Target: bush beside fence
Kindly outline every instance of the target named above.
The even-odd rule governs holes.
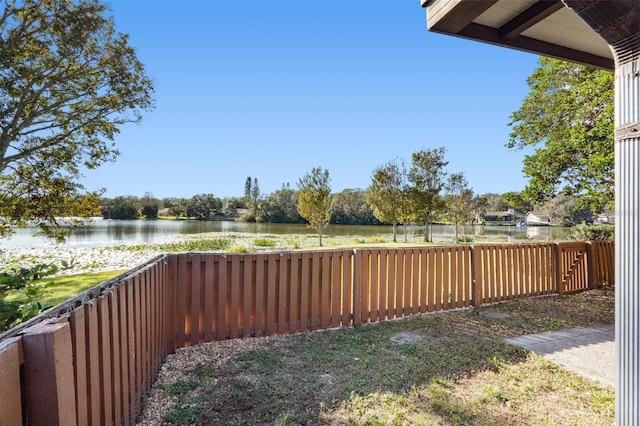
[[[475,306],[529,296],[570,293],[613,283],[614,265],[613,242],[581,242],[433,247],[393,249],[370,249],[252,254],[184,254],[163,256],[86,292],[0,336],[0,421],[1,425],[42,424],[85,424],[89,425],[134,424],[143,396],[149,389],[165,357],[180,347],[222,339],[292,333],[362,324],[423,313]]]

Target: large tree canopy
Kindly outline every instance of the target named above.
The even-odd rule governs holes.
[[[525,156],[523,171],[530,181],[523,194],[533,202],[539,203],[560,193],[577,196],[581,204],[594,212],[610,207],[614,199],[614,185],[613,90],[614,76],[610,71],[598,70],[559,60],[541,57],[540,65],[528,79],[530,91],[519,110],[513,113],[509,124],[513,129],[507,146],[511,148],[522,148],[535,145],[535,153]]]
[[[123,124],[140,121],[142,112],[153,108],[153,83],[147,76],[132,47],[128,45],[128,36],[115,32],[114,23],[105,6],[97,0],[6,0],[0,17],[0,228],[3,236],[14,226],[35,220],[48,235],[60,235],[55,225],[57,216],[84,216],[94,213],[96,196],[82,197],[83,187],[77,182],[83,169],[93,169],[108,161],[114,160],[118,153],[112,142]]]

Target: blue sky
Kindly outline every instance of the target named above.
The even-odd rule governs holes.
[[[425,148],[447,147],[448,172],[464,172],[476,194],[522,190],[526,183],[521,171],[524,152],[507,150],[509,115],[518,108],[528,91],[526,80],[538,63],[535,55],[427,32],[425,12],[417,0],[254,0],[206,1],[112,0],[111,5],[118,30],[130,34],[130,41],[156,84],[157,107],[138,125],[125,126],[115,142],[122,154],[116,162],[86,173],[82,183],[90,190],[105,187],[105,196],[154,194],[157,198],[212,193],[219,197],[242,196],[247,175],[258,179],[262,194],[269,194],[288,182],[295,188],[297,180],[314,167],[328,168],[334,193],[347,188],[367,188],[375,167],[395,158],[409,159],[412,152]]]

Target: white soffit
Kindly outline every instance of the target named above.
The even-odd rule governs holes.
[[[549,16],[539,23],[522,32],[521,36],[530,38],[612,59],[613,55],[606,42],[595,32],[578,16],[572,11],[565,7]],[[492,6],[472,22],[493,28],[498,28],[510,21],[513,17],[518,15],[537,3],[537,0],[501,0]]]

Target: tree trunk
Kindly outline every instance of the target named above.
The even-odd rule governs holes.
[[[394,223],[392,226],[393,238],[393,242],[397,242],[396,233],[396,226]]]
[[[318,227],[319,244],[320,248],[321,247],[323,246],[322,241],[322,228],[320,224]]]
[[[458,241],[458,222],[456,222],[454,223],[455,233],[455,237],[454,241],[457,245]]]
[[[404,237],[404,241],[407,242],[408,242],[407,235],[407,228],[406,224],[403,224]]]

